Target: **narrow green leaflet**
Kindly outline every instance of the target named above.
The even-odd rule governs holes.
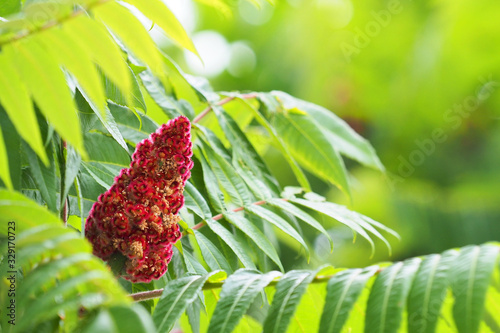
[[[21,147],[22,142],[21,138],[15,129],[6,113],[2,111],[1,105],[0,108],[0,125],[2,133],[2,137],[6,152],[7,158],[1,162],[7,164],[13,189],[19,191],[21,190],[22,180],[22,164],[23,166]]]
[[[115,166],[119,169],[130,166],[130,155],[122,149],[120,147],[116,141],[110,137],[101,134],[97,132],[85,133],[85,147],[89,153],[89,158],[88,162],[97,165],[97,163],[104,165]]]
[[[69,268],[79,266],[86,266],[90,268],[92,266],[94,258],[91,253],[82,252],[69,255],[57,260],[50,261],[41,265],[32,271],[23,279],[23,288],[21,288],[17,294],[19,300],[17,305],[23,307],[32,302],[30,295],[35,294],[40,288],[53,282],[53,274],[65,272],[69,270]]]
[[[10,58],[9,60],[3,52],[0,55],[0,102],[5,109],[17,131],[36,153],[46,165],[49,163],[43,144],[41,135],[37,120],[31,99],[28,91],[12,63]],[[8,160],[2,158],[3,162]]]
[[[19,232],[41,224],[62,224],[58,217],[45,208],[27,198],[18,192],[2,189],[0,189],[0,233],[7,235],[7,226],[9,221],[16,221],[16,232]]]
[[[164,67],[162,59],[156,46],[140,21],[126,8],[116,2],[109,2],[95,8],[92,12],[110,28],[132,52],[135,56],[146,64],[152,71],[156,75],[160,77],[164,76]]]
[[[232,332],[244,314],[258,294],[275,278],[281,275],[279,272],[274,271],[264,274],[259,273],[255,271],[241,269],[233,274],[225,281],[220,294],[220,299],[212,316],[208,330],[208,333],[225,333]]]
[[[66,198],[73,183],[77,176],[80,169],[81,161],[81,157],[74,149],[71,145],[67,145],[66,152],[65,172],[64,191],[62,194],[62,198]]]
[[[198,293],[201,289],[208,278],[217,272],[214,272],[207,275],[201,276],[196,275],[183,277],[170,281],[165,287],[163,293],[156,306],[153,315],[153,320],[159,332],[169,332],[172,328],[176,320],[180,317],[190,303],[191,304],[196,298]]]
[[[107,98],[115,103],[123,106],[127,106],[132,109],[137,108],[143,109],[141,110],[145,112],[147,111],[146,105],[138,82],[131,68],[127,66],[130,74],[130,78],[132,85],[131,91],[125,95],[113,81],[108,79],[106,76],[102,75],[103,82],[105,89]]]
[[[376,273],[379,268],[378,266],[371,266],[364,269],[351,269],[339,272],[332,277],[328,282],[326,300],[321,319],[319,332],[324,333],[329,333],[340,332],[348,317],[354,305],[369,279]]]
[[[310,283],[302,296],[288,327],[286,332],[319,332],[319,325],[320,315],[324,306],[326,294],[326,281],[321,283]]]
[[[16,303],[19,308],[24,310],[18,312],[15,328],[21,332],[28,331],[36,331],[35,326],[53,319],[64,310],[68,314],[83,307],[90,311],[95,307],[112,303],[117,304],[128,304],[129,300],[104,263],[100,260],[91,255],[91,246],[77,233],[64,227],[60,221],[56,224],[46,224],[24,231],[18,229],[21,225],[20,221],[16,221],[16,265],[23,268],[23,279],[16,280],[17,293],[20,297]],[[52,278],[57,276],[57,281]]]
[[[203,142],[203,152],[206,157],[206,159],[212,170],[212,171],[219,183],[221,188],[226,191],[231,199],[236,205],[241,206],[247,205],[252,203],[252,196],[244,181],[239,176],[234,169],[231,164],[218,154],[215,153],[208,143]]]
[[[279,98],[287,109],[296,109],[307,112],[314,119],[325,136],[334,146],[334,147],[344,155],[354,159],[363,164],[383,171],[385,170],[375,151],[368,141],[363,138],[358,134],[343,120],[330,111],[322,107],[293,97],[283,92],[278,91],[274,91],[270,93]]]
[[[333,241],[328,233],[321,224],[308,214],[298,208],[294,205],[286,201],[279,199],[270,199],[266,201],[271,205],[283,210],[295,216],[312,227],[319,231],[326,236],[330,243],[331,249],[333,252]]]
[[[9,167],[7,150],[5,145],[4,138],[2,131],[0,126],[0,159],[2,162],[0,165],[0,177],[8,189],[13,190],[13,186],[10,173]]]
[[[208,272],[199,262],[195,257],[188,252],[187,251],[183,251],[183,256],[186,267],[188,273],[203,275],[208,273]]]
[[[347,178],[347,173],[343,161],[334,145],[328,139],[318,128],[319,125],[309,116],[302,114],[287,112],[289,113],[277,113],[273,114],[272,123],[292,154],[298,162],[312,173],[329,182],[337,186],[350,198],[350,191]]]
[[[108,103],[110,115],[114,122],[117,130],[126,142],[127,142],[134,146],[141,141],[149,137],[149,135],[159,127],[151,118],[141,112],[134,112],[129,108],[109,102]],[[95,129],[104,133],[107,131],[98,124]]]
[[[231,154],[229,150],[225,147],[223,143],[220,139],[215,133],[215,132],[208,128],[197,124],[193,127],[198,133],[198,131],[202,133],[204,138],[204,142],[209,144],[215,153],[219,155],[223,158],[228,162],[231,162]]]
[[[106,130],[116,141],[124,150],[128,152],[128,148],[126,143],[120,131],[116,122],[107,105],[104,106],[102,114],[101,113],[93,102],[86,94],[84,91],[79,89],[75,94],[75,102],[77,103],[80,113],[87,113],[94,112],[97,117],[106,129]]]
[[[241,161],[242,164],[247,165],[258,178],[262,179],[269,188],[277,195],[280,191],[279,186],[275,178],[269,177],[270,173],[265,163],[237,124],[223,108],[217,106],[211,107],[217,117],[218,122],[232,146],[233,151],[235,151],[237,156]]]
[[[193,230],[195,236],[201,251],[202,256],[209,267],[213,270],[222,270],[230,274],[232,271],[231,267],[224,256],[214,244],[205,236],[200,232]]]
[[[276,286],[276,291],[274,295],[272,303],[264,323],[264,333],[280,333],[285,332],[298,305],[302,296],[306,290],[309,284],[314,278],[316,274],[316,271],[304,271],[294,270],[285,274],[279,281]]]
[[[57,201],[58,184],[56,176],[56,169],[53,157],[54,153],[52,145],[51,143],[48,147],[47,155],[51,157],[49,165],[45,166],[34,151],[31,150],[29,146],[25,145],[24,150],[28,159],[30,172],[44,201],[52,212],[58,212]]]
[[[120,50],[109,33],[103,25],[87,16],[80,16],[66,22],[63,26],[63,30],[71,39],[89,52],[92,59],[106,75],[109,78],[119,87],[123,94],[129,94],[132,87],[131,77],[125,61]],[[88,45],[98,45],[98,47],[88,47]]]
[[[184,190],[185,206],[194,213],[203,219],[207,219],[212,215],[208,204],[199,191],[189,182],[186,182]]]
[[[291,168],[301,186],[309,192],[311,188],[306,176],[297,163],[289,149],[281,137],[277,132],[275,128],[271,125],[263,115],[261,111],[252,107],[250,108],[254,113],[255,119],[264,127],[272,138],[283,155],[283,156]],[[261,106],[266,107],[268,111],[273,112],[277,112],[273,109],[274,105],[273,103],[266,103],[267,100],[269,100],[269,96],[262,94],[258,96],[261,103]]]
[[[146,333],[153,333],[157,332],[156,328],[147,310],[139,304],[135,304],[131,306],[115,306],[101,309],[95,318],[83,328],[83,333],[118,333],[123,332]]]
[[[366,231],[361,227],[353,216],[352,217],[353,212],[346,209],[345,207],[328,202],[315,202],[302,199],[290,199],[290,202],[296,203],[314,210],[331,217],[344,224],[353,230],[353,231],[358,233],[370,243],[373,254],[374,249],[374,245],[373,241]],[[343,207],[344,208],[339,210],[339,207]]]
[[[251,258],[247,253],[243,247],[238,241],[235,237],[234,234],[229,231],[218,222],[214,220],[210,219],[207,222],[208,227],[224,241],[231,249],[236,255],[243,265],[244,267],[252,269],[256,269],[254,264]]]
[[[408,311],[409,315],[408,322],[408,329],[409,333],[430,333],[435,331],[437,322],[439,318],[443,302],[450,283],[450,270],[459,253],[453,249],[442,254],[429,255],[424,258],[415,277],[408,299]]]
[[[225,219],[234,225],[239,229],[253,241],[267,256],[277,264],[279,268],[283,271],[283,267],[280,260],[275,248],[265,235],[253,224],[248,220],[242,216],[235,213],[231,213],[223,213]]]
[[[81,133],[79,120],[77,114],[75,105],[65,79],[64,75],[56,61],[35,41],[31,39],[27,39],[22,42],[3,47],[3,52],[6,52],[8,58],[16,67],[28,89],[42,112],[51,124],[64,140],[72,144],[78,152],[84,156],[86,155],[83,145],[83,138]]]
[[[84,210],[84,206],[83,197],[81,189],[81,185],[78,175],[74,180],[74,187],[76,192],[78,209],[81,222],[80,229],[82,236],[85,237],[85,225]]]
[[[370,333],[374,332],[381,333],[398,332],[402,322],[402,317],[406,302],[406,299],[410,289],[413,278],[420,265],[421,259],[417,258],[413,258],[403,262],[398,262],[383,270],[376,279],[372,287],[366,308],[365,327],[365,332]]]
[[[77,41],[71,38],[67,32],[61,29],[53,29],[42,32],[37,38],[42,42],[53,58],[70,72],[77,80],[82,89],[90,99],[96,108],[96,112],[100,113],[104,116],[104,108],[106,104],[106,98],[100,77],[93,62],[88,48]]]
[[[147,1],[135,0],[125,0],[129,3],[133,5],[141,11],[146,16],[152,20],[156,24],[162,28],[167,35],[181,46],[199,56],[194,45],[182,26],[175,16],[166,5],[166,4],[159,0],[151,0]]]
[[[306,253],[308,259],[309,261],[310,255],[309,248],[300,234],[284,219],[275,213],[263,207],[255,205],[250,205],[245,207],[246,211],[251,213],[274,225],[276,227],[281,230],[288,235],[293,238],[302,245]]]
[[[197,154],[201,163],[203,172],[203,178],[207,191],[211,204],[216,211],[219,212],[226,210],[224,199],[224,196],[220,189],[218,185],[217,180],[206,159],[200,149],[194,152],[199,154]]]
[[[169,118],[174,118],[184,114],[182,109],[178,107],[175,100],[169,95],[165,92],[165,88],[153,74],[148,70],[140,72],[139,77],[140,77],[144,87],[149,95],[154,101]]]
[[[455,301],[453,308],[453,316],[459,332],[478,332],[480,322],[483,317],[486,292],[491,279],[492,273],[497,261],[499,255],[499,251],[497,246],[487,244],[480,246],[470,246],[461,249],[459,256],[455,259],[453,267],[452,286],[453,294]]]

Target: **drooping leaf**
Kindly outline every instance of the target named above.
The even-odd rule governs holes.
[[[130,74],[125,61],[123,58],[120,50],[104,26],[96,21],[86,16],[80,16],[68,21],[63,25],[63,29],[70,38],[88,51],[92,59],[99,67],[120,89],[124,94],[128,94],[131,90],[132,84]],[[88,47],[88,45],[95,45],[95,47]]]
[[[353,230],[353,231],[358,233],[370,243],[373,254],[374,248],[374,244],[371,238],[363,228],[359,225],[355,216],[353,216],[354,213],[348,210],[345,207],[328,202],[315,202],[302,199],[290,199],[291,202],[296,203],[314,210],[331,217],[344,224]]]
[[[217,180],[206,159],[202,152],[201,153],[199,149],[194,151],[200,161],[203,171],[203,178],[211,204],[216,211],[220,212],[227,209],[225,207],[224,196],[219,187]]]
[[[94,8],[93,13],[101,20],[122,40],[126,47],[130,49],[135,56],[146,64],[152,71],[156,75],[160,77],[164,76],[164,66],[159,51],[144,27],[138,19],[126,8],[116,2],[109,2]]]
[[[166,94],[164,88],[158,80],[158,79],[154,77],[152,73],[142,72],[140,75],[142,83],[147,92],[146,99],[147,101],[148,95],[169,119],[174,118],[182,115],[182,111],[176,106],[175,102],[172,97]]]
[[[438,254],[426,256],[423,260],[415,277],[408,299],[408,311],[409,315],[408,324],[408,330],[410,333],[417,332],[421,333],[426,332],[434,332],[436,328],[437,323],[450,281],[450,269],[458,255],[457,251],[451,250],[440,255]]]
[[[337,186],[350,198],[350,190],[347,178],[347,173],[342,159],[337,150],[319,129],[317,123],[312,119],[306,115],[288,112],[287,114],[277,113],[273,115],[273,124],[290,151],[298,162],[312,173],[329,182]]]
[[[252,196],[246,185],[238,175],[230,163],[223,158],[218,154],[216,154],[212,148],[205,142],[203,142],[203,152],[209,165],[219,184],[222,189],[227,192],[231,200],[238,206],[244,206],[252,203]]]
[[[7,150],[5,145],[4,138],[2,131],[0,126],[0,160],[2,161],[0,165],[0,178],[4,183],[9,190],[14,190],[13,186],[10,173],[9,167]]]
[[[50,156],[50,165],[45,166],[34,151],[31,150],[29,146],[25,145],[23,148],[29,162],[30,172],[41,195],[48,207],[53,212],[58,212],[57,201],[58,183],[56,180],[56,172],[55,163],[53,157],[54,153],[52,145],[51,143],[48,147],[47,155]]]
[[[272,138],[275,143],[285,159],[291,168],[301,186],[308,191],[312,190],[311,189],[309,182],[307,178],[292,155],[290,150],[285,143],[283,139],[276,130],[268,121],[263,115],[261,111],[252,107],[250,108],[254,113],[255,119],[264,127]],[[259,99],[261,102],[263,109],[265,106],[266,111],[273,112],[275,107],[279,107],[277,103],[273,103],[273,100],[270,100],[268,96],[264,94],[260,94]],[[271,101],[267,102],[269,100]]]
[[[283,271],[283,267],[280,260],[275,248],[265,235],[253,224],[249,221],[240,215],[230,212],[226,212],[228,213],[223,213],[225,219],[236,226],[239,229],[255,243],[267,256],[277,264],[279,268]]]
[[[344,155],[354,159],[363,164],[383,171],[385,170],[383,166],[370,143],[359,135],[343,120],[338,117],[332,112],[314,104],[300,100],[282,92],[277,91],[273,91],[272,94],[280,99],[287,109],[298,109],[306,112],[320,125],[319,127],[328,140]]]
[[[285,220],[281,217],[275,213],[271,211],[260,206],[254,205],[250,205],[246,207],[245,206],[245,210],[267,221],[275,226],[294,239],[301,244],[306,252],[307,257],[309,260],[310,255],[308,247],[301,235]]]
[[[203,219],[208,219],[211,215],[210,209],[205,199],[197,189],[188,181],[185,185],[184,192],[185,202],[185,206],[190,210]]]
[[[250,305],[257,296],[272,280],[280,275],[280,273],[273,271],[265,274],[261,274],[257,272],[246,270],[238,270],[225,281],[220,294],[220,299],[212,316],[208,330],[209,333],[221,333],[232,332]]]
[[[238,241],[233,234],[224,227],[218,222],[214,220],[210,219],[207,222],[208,227],[224,241],[231,249],[246,268],[255,269],[255,265],[254,265],[252,260],[243,247]]]
[[[16,224],[16,268],[22,268],[23,279],[19,274],[16,285],[16,293],[20,296],[15,304],[21,310],[17,312],[15,329],[21,332],[30,331],[37,331],[36,326],[57,318],[61,311],[68,313],[74,313],[82,307],[90,311],[96,307],[114,304],[128,304],[129,300],[104,263],[91,255],[91,245],[77,233],[69,229],[63,227],[61,221],[57,224],[41,224],[28,230],[23,227],[24,221],[18,220]],[[4,302],[9,300],[2,298],[2,307],[7,306]],[[2,271],[2,280],[6,277]]]
[[[228,273],[233,272],[229,264],[223,255],[211,241],[205,236],[200,232],[193,230],[195,236],[198,243],[200,247],[201,253],[205,261],[212,270],[222,270]]]
[[[215,273],[211,273],[203,276],[188,276],[179,278],[168,283],[165,287],[161,297],[157,305],[153,314],[153,319],[156,326],[160,332],[169,332],[173,326],[175,322],[182,314],[188,305],[192,303],[196,298],[198,293],[201,289],[208,278]]]
[[[65,154],[66,154],[65,168],[64,191],[61,196],[65,199],[67,195],[77,176],[80,169],[81,160],[81,156],[77,153],[71,145],[67,145]]]
[[[75,148],[82,156],[86,157],[86,153],[83,146],[83,139],[77,114],[75,105],[63,74],[56,61],[34,40],[28,39],[15,44],[5,46],[2,51],[6,53],[7,58],[15,65],[23,80],[41,111],[51,124],[64,140],[72,144]]]
[[[110,80],[105,76],[102,78],[106,93],[106,97],[113,102],[122,106],[127,106],[132,109],[139,108],[146,113],[147,108],[141,91],[137,80],[131,68],[128,67],[130,78],[132,84],[131,91],[125,95],[114,82]]]
[[[82,114],[86,114],[86,117],[90,118],[89,113],[94,112],[97,117],[109,133],[124,150],[128,152],[128,148],[126,142],[125,142],[121,133],[118,128],[116,122],[107,105],[104,107],[103,111],[104,117],[101,113],[84,91],[77,90],[75,94],[75,101],[77,104],[81,115]],[[96,128],[92,125],[92,129]]]
[[[264,332],[280,333],[285,332],[305,290],[317,273],[314,271],[304,271],[294,270],[285,274],[278,282],[276,286],[276,292],[274,295],[273,300],[264,324]]]
[[[327,292],[324,309],[322,314],[319,332],[326,333],[340,332],[348,317],[355,303],[369,279],[374,275],[378,268],[377,266],[371,266],[364,269],[354,269],[342,271],[336,274],[328,281]]]
[[[7,223],[11,221],[16,221],[16,232],[20,232],[27,229],[34,227],[41,224],[62,224],[58,217],[43,207],[17,192],[4,189],[0,189],[0,233],[7,234]]]
[[[0,53],[0,102],[4,108],[20,136],[27,142],[45,164],[49,163],[43,144],[42,139],[38,125],[37,119],[29,93],[12,63],[11,60],[6,57],[5,53]]]
[[[455,300],[453,308],[453,317],[459,332],[478,332],[480,322],[483,318],[484,310],[485,295],[490,282],[492,273],[497,261],[499,253],[498,247],[487,244],[480,246],[471,246],[461,249],[459,256],[455,259],[453,267],[452,284],[452,289]]]
[[[133,5],[141,11],[146,16],[152,20],[156,24],[161,27],[166,34],[181,46],[197,55],[198,54],[194,45],[182,26],[175,16],[164,3],[159,0],[152,0],[147,2],[138,0],[125,0],[129,3]]]
[[[331,249],[333,251],[333,241],[328,233],[321,224],[308,214],[301,210],[299,208],[288,202],[280,199],[269,199],[267,202],[271,205],[281,209],[295,216],[311,226],[322,233],[322,234],[326,236],[330,243]]]
[[[89,98],[91,102],[96,108],[96,112],[104,116],[104,108],[106,104],[106,99],[100,77],[95,67],[88,47],[85,47],[76,40],[72,39],[64,29],[52,29],[42,32],[38,37],[39,39],[57,62],[64,67],[75,77],[82,89]]]
[[[243,165],[247,165],[250,170],[267,185],[276,196],[280,191],[277,180],[270,176],[270,173],[265,163],[234,120],[220,107],[214,105],[213,111],[217,117],[218,122],[232,146],[233,151],[236,153],[236,157]]]
[[[402,262],[396,263],[381,272],[375,281],[371,290],[366,309],[365,328],[365,332],[369,333],[374,332],[397,332],[401,324],[404,309],[413,278],[421,262],[420,258],[415,258]]]

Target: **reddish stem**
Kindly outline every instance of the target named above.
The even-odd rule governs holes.
[[[192,230],[196,230],[199,229],[207,224],[206,221],[202,221],[191,228]],[[224,217],[223,213],[222,213],[212,217],[211,220],[215,220],[216,221],[221,219]],[[263,200],[252,203],[251,205],[263,205],[267,203],[267,201]],[[245,206],[241,207],[239,207],[232,210],[232,212],[237,212],[241,211],[245,209]],[[288,199],[282,198],[279,200],[288,201]],[[183,234],[184,236],[186,233],[186,231],[184,231]]]
[[[163,294],[164,289],[158,289],[154,290],[130,294],[134,301],[139,302],[137,301],[142,301],[151,299],[158,298]],[[208,290],[222,288],[224,282],[207,282],[203,285],[202,290]],[[326,276],[316,276],[310,283],[325,283],[335,275],[328,275]],[[280,280],[274,280],[269,283],[267,287],[274,287]],[[375,274],[379,274],[384,268],[380,268]]]
[[[206,109],[201,112],[198,116],[196,116],[192,123],[198,123],[202,119],[213,109],[213,105],[209,105]],[[217,106],[221,106],[233,100],[237,97],[227,97],[223,99],[214,104]],[[239,96],[238,96],[238,98],[247,99],[252,99],[257,97],[259,95],[256,93],[251,93],[247,94],[243,94]]]

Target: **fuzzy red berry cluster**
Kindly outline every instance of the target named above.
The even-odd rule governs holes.
[[[147,139],[140,142],[132,156],[131,167],[122,170],[109,190],[102,194],[94,204],[86,221],[85,230],[86,236],[93,245],[93,253],[104,260],[110,260],[112,255],[119,253],[126,258],[124,269],[126,273],[123,277],[133,282],[149,282],[153,279],[159,279],[165,272],[173,254],[172,246],[181,236],[178,224],[180,218],[177,214],[184,203],[183,189],[186,181],[190,176],[190,170],[193,166],[192,155],[192,146],[189,120],[182,115],[163,125]]]

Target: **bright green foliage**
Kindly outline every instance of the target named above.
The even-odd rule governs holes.
[[[363,269],[302,269],[283,259],[294,256],[301,263],[318,261],[311,235],[322,234],[334,249],[330,230],[323,218],[337,221],[336,226],[360,235],[374,251],[379,240],[391,248],[387,235],[399,238],[398,234],[380,223],[313,193],[310,186],[319,179],[336,186],[349,198],[351,185],[343,155],[383,173],[384,169],[371,145],[330,111],[279,92],[262,93],[214,92],[206,80],[186,75],[156,46],[137,14],[137,10],[160,27],[177,44],[196,54],[195,47],[176,18],[162,1],[62,0],[56,5],[49,1],[8,1],[0,6],[0,15],[17,14],[0,21],[0,222],[1,332],[45,331],[78,332],[167,332],[180,325],[184,330],[217,332],[248,331],[283,332],[290,330],[333,332],[349,331],[394,332],[407,327],[409,332],[431,332],[449,325],[463,332],[475,332],[486,326],[494,330],[499,326],[499,246],[495,244],[468,247],[397,263],[373,266]],[[160,123],[182,114],[191,121],[195,167],[184,191],[185,203],[181,213],[184,237],[178,241],[166,276],[147,284],[131,284],[112,275],[110,269],[92,253],[91,245],[83,238],[85,219],[100,194],[109,189],[120,170],[129,166],[135,146],[158,128]],[[264,152],[271,147],[279,153],[301,187],[283,187],[269,167]],[[10,325],[4,312],[10,301],[8,276],[16,275],[16,326]],[[148,295],[154,288],[158,301],[145,300],[140,306],[125,295],[142,291]],[[16,263],[10,263],[9,250],[15,233]],[[231,7],[222,1],[209,1],[216,8],[224,11]]]

